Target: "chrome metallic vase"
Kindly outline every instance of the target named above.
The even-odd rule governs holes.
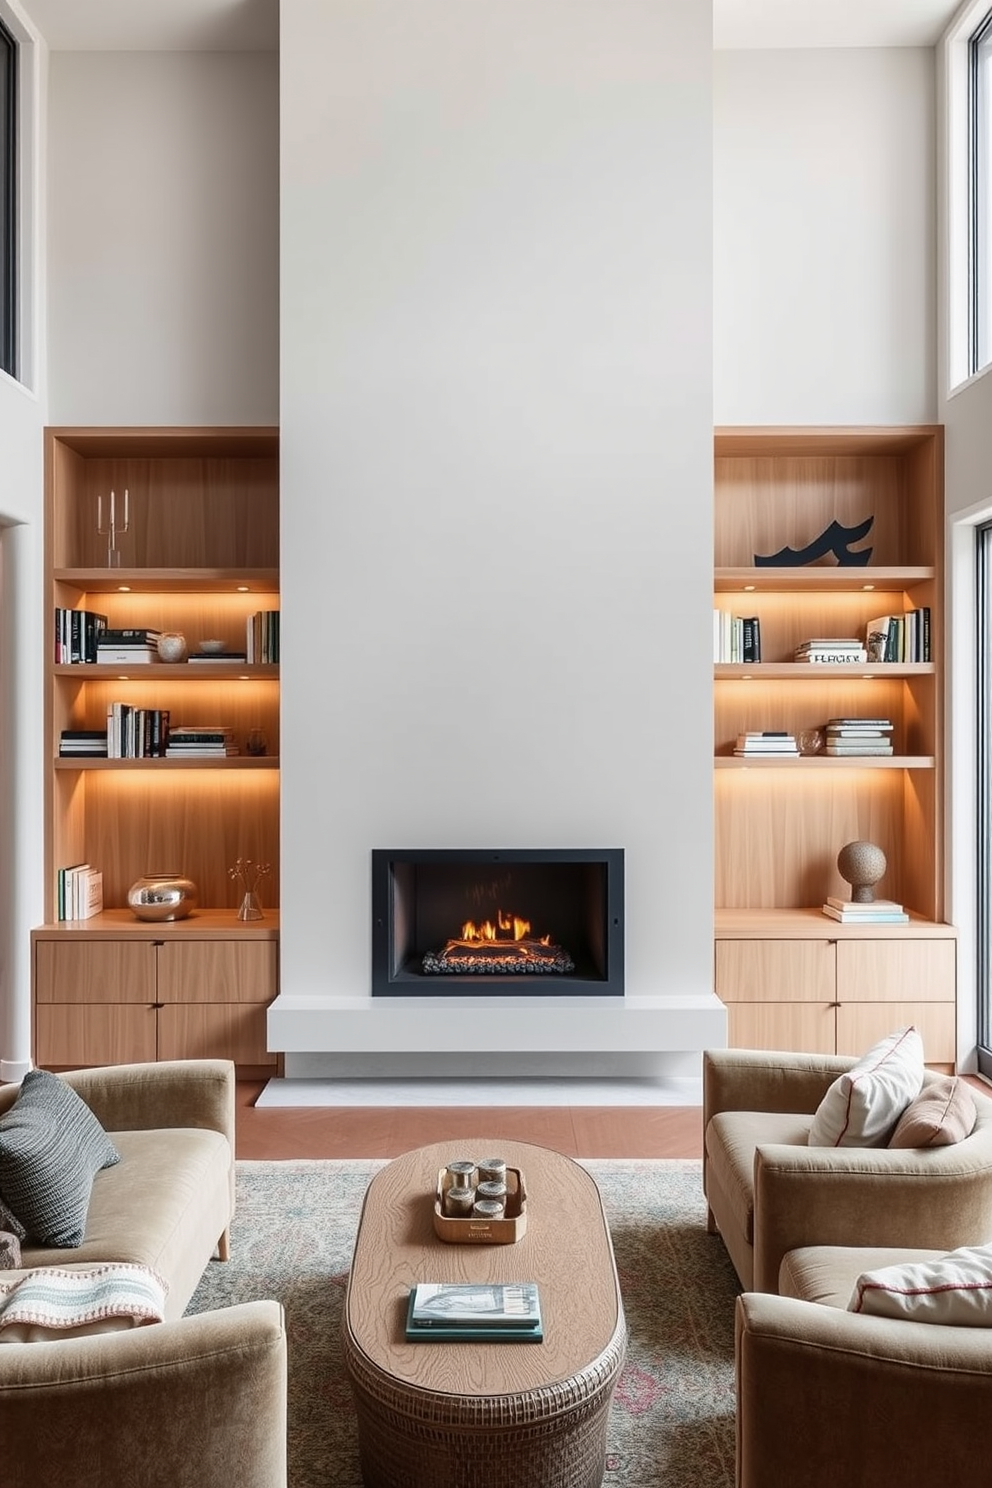
[[[128,906],[139,919],[150,921],[171,921],[185,918],[198,904],[198,888],[192,880],[178,873],[158,873],[144,875],[129,889],[127,897]]]

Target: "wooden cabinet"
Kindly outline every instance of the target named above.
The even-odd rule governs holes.
[[[954,1066],[955,932],[943,922],[943,440],[939,426],[891,429],[721,429],[715,434],[715,608],[760,620],[761,661],[714,663],[716,992],[728,1003],[730,1044],[856,1053],[903,1020],[921,1026],[930,1063]],[[733,754],[737,734],[756,730],[823,731],[829,718],[886,717],[892,721],[893,756],[741,758]],[[794,660],[795,647],[814,637],[864,637],[869,619],[926,607],[930,612],[931,658],[926,661],[822,665]],[[852,927],[829,920],[819,908],[828,895],[851,895],[835,864],[840,847],[859,839],[880,844],[889,865],[877,893],[906,906],[911,925]],[[831,549],[807,564],[762,563],[787,548],[800,555],[832,524],[869,530],[850,547],[869,561],[841,563]]]
[[[730,1046],[858,1055],[897,1026],[912,1023],[920,1030],[927,1064],[952,1070],[955,1062],[955,1023],[956,945],[953,930],[916,919],[909,926],[875,927],[873,935],[865,928],[833,925],[816,911],[762,912],[747,916],[730,912],[718,914],[715,956],[715,989],[727,1006]]]
[[[45,750],[46,762],[45,921],[37,940],[35,966],[36,1060],[60,1065],[211,1053],[228,1056],[249,1067],[272,1064],[264,1043],[264,1001],[275,996],[279,886],[279,667],[276,661],[56,662],[56,611],[69,610],[102,614],[111,629],[179,631],[194,654],[201,640],[220,639],[229,653],[245,652],[250,616],[279,609],[278,433],[272,428],[241,428],[49,428],[45,448]],[[101,758],[59,755],[62,731],[103,730],[114,702],[168,713],[171,726],[228,727],[239,753],[214,757]],[[151,927],[163,944],[126,910],[127,890],[142,874],[184,872],[198,885],[200,910],[173,927]],[[57,870],[82,862],[102,871],[105,913],[87,921],[57,923]],[[254,944],[257,930],[237,919],[238,892],[228,872],[239,857],[271,865],[261,884],[264,946]],[[117,536],[112,550],[107,531],[111,492],[115,497]],[[251,732],[264,736],[264,754],[247,752]],[[225,936],[203,933],[220,914]]]
[[[126,911],[110,911],[100,917],[100,928],[89,932],[83,922],[37,929],[33,932],[35,1043],[35,1063],[51,1068],[197,1057],[232,1057],[242,1073],[273,1073],[278,1059],[266,1049],[266,1008],[278,992],[278,914],[274,911],[263,920],[243,927],[232,912],[199,913],[185,921],[158,925],[138,922]]]

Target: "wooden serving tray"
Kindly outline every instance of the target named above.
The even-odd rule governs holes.
[[[522,1170],[508,1166],[506,1170],[507,1196],[505,1214],[500,1219],[469,1218],[452,1218],[443,1213],[444,1196],[451,1183],[446,1167],[439,1170],[434,1202],[434,1229],[439,1238],[449,1243],[490,1244],[511,1244],[519,1240],[525,1233],[527,1220],[525,1179]]]

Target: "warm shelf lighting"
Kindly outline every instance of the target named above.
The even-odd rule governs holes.
[[[131,592],[131,585],[118,585],[118,592],[125,593]]]
[[[745,592],[752,592],[756,589],[754,584],[747,584],[743,587]]]
[[[875,587],[874,583],[867,583],[862,586],[864,591],[874,591]]]
[[[246,585],[237,585],[237,592],[242,593],[246,593],[250,592],[250,586]]]

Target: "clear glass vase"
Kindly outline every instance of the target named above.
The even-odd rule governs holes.
[[[262,909],[256,892],[252,890],[246,890],[239,907],[237,916],[239,920],[246,921],[258,920],[264,917]]]

